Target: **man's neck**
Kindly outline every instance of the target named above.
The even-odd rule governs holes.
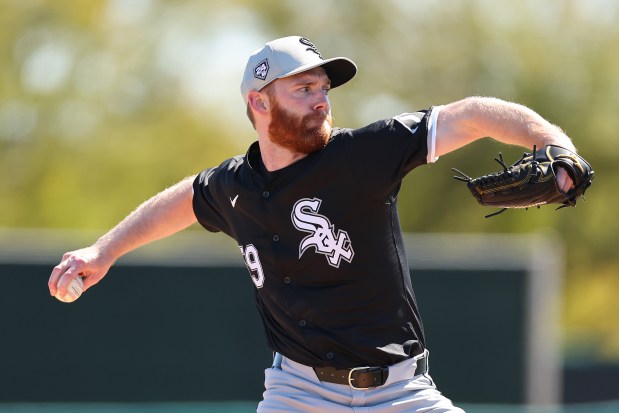
[[[286,167],[307,156],[307,154],[292,151],[276,144],[267,138],[259,138],[259,143],[262,160],[268,172],[272,172]]]

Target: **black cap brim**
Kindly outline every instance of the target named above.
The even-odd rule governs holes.
[[[321,65],[324,69],[331,82],[331,88],[335,88],[344,84],[351,80],[357,74],[357,66],[352,60],[345,58],[339,57],[337,58],[327,59],[325,63]]]

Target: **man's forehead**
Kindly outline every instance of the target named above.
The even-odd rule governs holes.
[[[317,77],[322,81],[330,82],[329,78],[324,68],[320,67],[316,67],[306,71],[287,77],[280,79],[286,79],[293,82],[306,81],[315,81]]]

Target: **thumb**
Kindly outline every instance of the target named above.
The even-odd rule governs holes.
[[[84,286],[84,292],[90,288],[100,282],[105,276],[108,272],[111,266],[106,264],[105,266],[97,268],[89,272],[84,272],[79,274],[84,278],[82,279]]]
[[[103,277],[103,275],[91,274],[89,275],[84,275],[82,279],[84,287],[84,291],[86,291],[91,287],[97,284]]]

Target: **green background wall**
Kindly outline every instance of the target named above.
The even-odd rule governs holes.
[[[0,273],[3,287],[0,314],[2,341],[0,377],[0,402],[112,401],[117,402],[227,400],[259,400],[262,392],[263,369],[269,366],[271,354],[266,346],[261,323],[254,306],[252,286],[245,268],[237,266],[222,267],[117,265],[103,282],[72,304],[64,304],[49,296],[46,283],[53,264],[1,264]],[[424,319],[431,354],[430,361],[431,373],[441,390],[452,399],[465,402],[512,403],[524,401],[524,328],[523,308],[526,278],[523,271],[418,270],[413,273],[413,282]]]

